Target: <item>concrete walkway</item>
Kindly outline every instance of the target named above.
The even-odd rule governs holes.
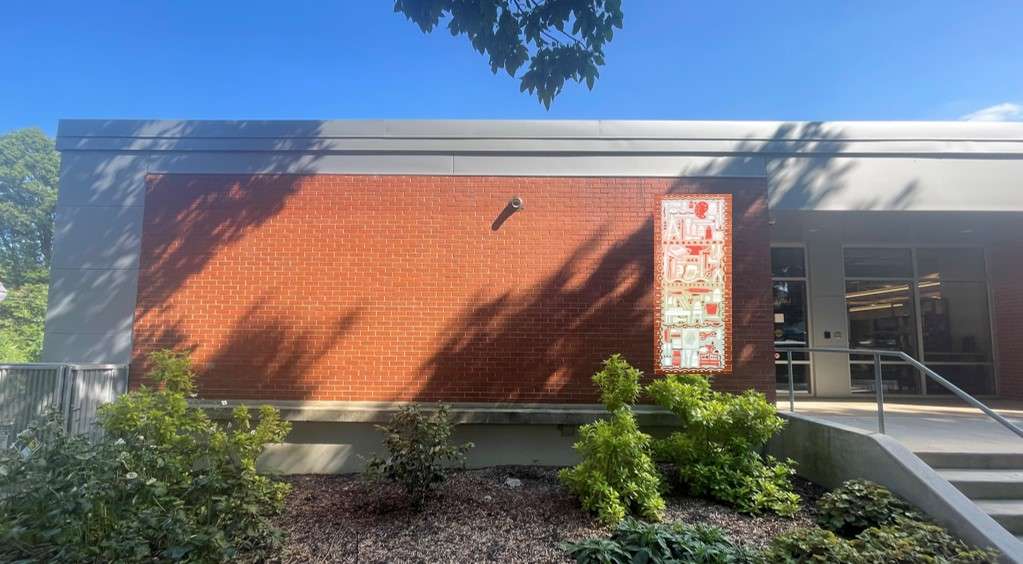
[[[901,442],[914,452],[1003,453],[1023,453],[1023,440],[976,409],[957,401],[941,399],[893,399],[885,403],[887,434]],[[869,431],[877,431],[876,404],[873,399],[826,400],[810,398],[796,400],[795,413],[826,420]],[[992,400],[985,403],[1017,425],[1023,427],[1023,402]],[[789,402],[785,399],[777,402],[779,411],[789,411]]]

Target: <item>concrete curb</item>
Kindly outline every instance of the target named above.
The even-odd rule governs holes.
[[[1001,562],[1023,564],[1023,544],[906,447],[891,437],[793,413],[778,412],[788,423],[784,431],[771,440],[767,447],[769,453],[780,458],[790,458],[798,462],[798,474],[825,487],[833,488],[850,479],[866,479],[882,484],[918,507],[937,522],[965,540],[978,546],[994,548],[1002,553]]]

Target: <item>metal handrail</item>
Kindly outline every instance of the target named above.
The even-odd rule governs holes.
[[[795,412],[795,394],[793,374],[793,353],[828,353],[873,355],[875,388],[878,410],[878,432],[885,434],[884,399],[881,356],[894,357],[913,366],[961,399],[972,406],[977,408],[1018,436],[1023,438],[1023,430],[984,404],[905,352],[874,349],[857,349],[818,347],[778,347],[775,352],[784,352],[787,358],[788,376],[788,388],[790,411]]]

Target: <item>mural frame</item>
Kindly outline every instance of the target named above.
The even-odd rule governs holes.
[[[668,194],[658,195],[655,199],[654,228],[654,314],[653,351],[654,375],[680,374],[731,374],[734,368],[733,353],[733,246],[734,242],[733,199],[731,193],[695,193],[693,194]],[[724,201],[724,262],[725,276],[723,294],[723,313],[722,317],[724,340],[723,362],[721,368],[663,368],[660,361],[661,355],[662,313],[663,257],[662,217],[663,213],[663,202],[667,200],[701,200],[704,199],[716,199]]]

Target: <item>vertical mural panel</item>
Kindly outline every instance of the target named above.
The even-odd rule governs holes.
[[[701,195],[669,195],[658,198],[655,216],[655,373],[716,373],[731,372],[732,363],[731,302],[732,243],[731,194],[705,194]]]

